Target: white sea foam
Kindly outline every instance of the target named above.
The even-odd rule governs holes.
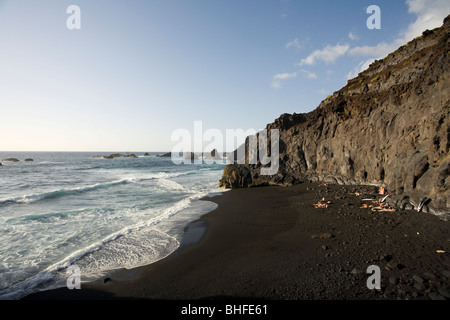
[[[178,177],[192,173],[195,171],[188,171],[186,172],[176,172],[172,173],[160,172],[152,174],[137,176],[128,175],[127,177],[121,179],[103,183],[97,183],[92,185],[69,188],[63,188],[36,194],[25,195],[13,198],[5,199],[0,200],[0,205],[13,204],[13,203],[20,204],[28,204],[46,199],[53,199],[58,198],[76,193],[79,193],[93,191],[99,189],[111,187],[123,184],[137,183],[157,179],[164,179],[166,186],[172,185],[172,189],[177,184],[179,189],[183,188],[182,186],[172,181],[168,182],[170,178]]]
[[[38,290],[65,285],[67,267],[76,264],[81,268],[82,281],[117,268],[131,268],[150,263],[163,258],[178,248],[182,239],[184,225],[215,207],[213,202],[197,200],[212,194],[225,191],[215,188],[221,173],[217,166],[174,166],[168,161],[162,161],[158,158],[148,159],[148,165],[140,161],[114,162],[98,162],[80,154],[54,155],[40,154],[41,159],[49,162],[42,166],[36,161],[32,170],[21,170],[20,165],[4,171],[3,183],[0,187],[0,299],[16,299]]]
[[[61,260],[56,262],[39,272],[0,291],[0,299],[18,299],[37,290],[44,283],[54,284],[55,278],[57,274],[64,276],[63,270],[74,264],[81,266],[85,277],[99,275],[106,271],[121,268],[132,268],[152,263],[165,257],[177,249],[180,244],[176,237],[156,228],[159,223],[169,219],[190,206],[193,201],[205,197],[208,193],[201,192],[183,199],[170,206],[159,211],[151,218],[126,227],[84,247],[71,253]]]

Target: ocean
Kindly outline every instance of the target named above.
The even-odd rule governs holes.
[[[210,201],[199,201],[202,198],[220,194],[225,190],[216,188],[225,164],[209,163],[175,165],[170,158],[155,156],[161,153],[152,153],[148,156],[136,152],[137,158],[117,158],[111,159],[93,158],[94,155],[108,155],[112,153],[53,152],[0,152],[0,202],[0,299],[19,299],[36,291],[65,286],[68,278],[67,268],[74,265],[80,269],[81,283],[94,280],[115,269],[132,268],[152,263],[166,257],[178,248],[182,240],[183,230],[189,222],[216,208],[216,204]],[[1,160],[7,158],[17,158],[21,162],[6,162]],[[23,162],[27,158],[33,158],[33,162]]]

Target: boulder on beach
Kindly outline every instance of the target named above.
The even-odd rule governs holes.
[[[8,159],[4,159],[1,161],[8,162],[19,162],[19,160],[15,158],[6,158]]]

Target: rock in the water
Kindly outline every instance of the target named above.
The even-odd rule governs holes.
[[[145,154],[144,152],[144,156],[149,156],[150,154],[146,152]]]
[[[166,153],[162,154],[156,156],[158,157],[171,157],[172,155],[172,153],[170,152]]]
[[[127,155],[124,157],[131,158],[137,158],[139,157],[134,154],[129,154],[131,155]]]
[[[431,213],[447,213],[450,205],[450,159],[448,155],[450,118],[448,93],[450,74],[450,61],[448,35],[450,31],[450,20],[448,17],[441,28],[433,30],[428,36],[416,38],[381,60],[377,60],[355,78],[348,81],[347,85],[322,102],[314,111],[304,114],[283,114],[266,128],[269,136],[272,129],[279,129],[279,164],[277,174],[261,176],[262,163],[248,164],[251,156],[256,152],[248,149],[250,138],[237,150],[246,149],[245,156],[227,167],[219,184],[225,188],[248,187],[273,184],[282,186],[311,181],[316,182],[320,181],[339,184],[374,184],[386,186],[391,198],[401,199],[406,196],[415,207],[426,196],[429,200],[427,207]]]
[[[183,159],[186,160],[197,160],[198,158],[198,156],[191,152],[187,152],[184,156]]]
[[[19,162],[19,160],[15,158],[6,158],[8,159],[4,159],[1,161],[8,162]]]
[[[28,158],[23,161],[28,162],[32,162],[35,160],[31,158]]]
[[[0,163],[0,166],[2,166],[2,163]]]
[[[222,160],[222,158],[218,151],[215,149],[214,149],[209,153],[204,153],[203,155],[206,161],[207,160]]]
[[[101,156],[97,155],[92,157],[95,158],[111,159],[115,158],[138,158],[135,154],[125,155],[119,153],[115,153],[107,156]]]

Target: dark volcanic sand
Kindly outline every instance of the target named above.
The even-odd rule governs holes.
[[[120,271],[110,275],[111,281],[83,284],[81,290],[69,290],[64,288],[31,295],[26,299],[116,299],[226,299],[231,298],[328,300],[333,299],[359,300],[398,299],[448,299],[450,288],[450,224],[431,214],[410,210],[393,212],[373,212],[369,209],[360,209],[361,199],[368,197],[378,197],[376,187],[303,184],[290,187],[269,187],[233,190],[214,198],[207,199],[218,203],[219,207],[189,226],[189,242],[170,256],[151,265],[131,270]],[[381,290],[368,290],[366,283],[369,276],[366,271],[370,265],[378,265],[381,270]],[[333,203],[326,209],[317,209],[311,206],[323,197]],[[201,234],[205,230],[202,240],[195,244],[195,237]],[[348,194],[355,191],[360,192],[362,196]],[[444,250],[444,254],[435,251]]]

